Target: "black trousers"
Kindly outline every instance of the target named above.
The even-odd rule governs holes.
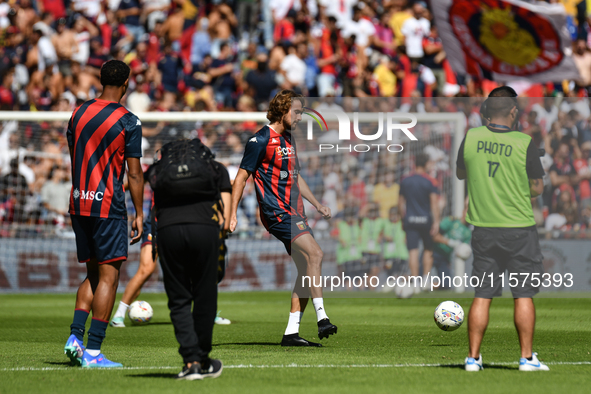
[[[175,335],[180,346],[179,351],[185,363],[194,362],[201,362],[207,360],[212,347],[212,334],[217,307],[217,286],[219,243],[219,229],[215,226],[195,224],[180,224],[167,226],[158,230],[157,242],[163,274],[164,285],[169,301],[170,316],[174,327]]]

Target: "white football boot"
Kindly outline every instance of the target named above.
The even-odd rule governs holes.
[[[526,358],[522,358],[520,359],[519,368],[520,371],[549,371],[549,367],[538,360],[537,356],[536,352],[532,353],[532,359],[531,361]]]

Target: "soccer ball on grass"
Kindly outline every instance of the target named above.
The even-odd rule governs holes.
[[[143,325],[149,323],[153,316],[153,310],[149,303],[145,301],[134,301],[128,308],[128,316],[132,323],[136,325]]]
[[[445,331],[453,331],[459,328],[462,324],[464,320],[464,311],[460,305],[453,301],[444,301],[437,306],[434,313],[434,318],[435,322],[439,328]]]

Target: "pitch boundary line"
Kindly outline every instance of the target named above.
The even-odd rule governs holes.
[[[336,364],[321,364],[317,365],[301,364],[254,365],[250,364],[224,365],[224,369],[262,369],[285,368],[406,368],[429,367],[458,367],[464,365],[459,363],[435,363],[431,364],[425,363],[417,363],[413,364],[409,363],[407,364],[353,364],[349,365],[345,364],[340,365]],[[0,372],[37,371],[57,371],[80,370],[93,370],[93,368],[59,367],[18,367],[16,368],[1,368]],[[138,366],[136,367],[106,368],[96,368],[103,370],[165,370],[172,369],[176,370],[181,368],[181,366]],[[591,365],[591,361],[578,361],[576,362],[546,362],[547,365]],[[484,364],[494,366],[498,365],[501,366],[518,365],[518,362],[493,362]]]

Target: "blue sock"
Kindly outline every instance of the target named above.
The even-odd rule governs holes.
[[[89,311],[81,309],[75,309],[74,315],[73,322],[70,327],[71,329],[71,335],[75,335],[78,340],[82,343],[84,338],[85,330],[85,326],[87,319],[89,315]]]
[[[103,341],[106,335],[106,330],[108,326],[108,321],[101,320],[93,317],[91,321],[91,325],[89,331],[87,344],[86,348],[90,350],[100,350]]]

